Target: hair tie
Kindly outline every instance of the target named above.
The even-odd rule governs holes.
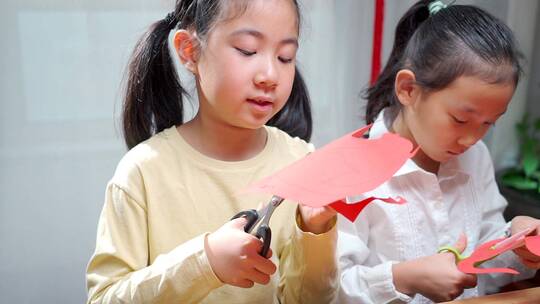
[[[428,6],[428,8],[430,15],[433,15],[437,13],[441,10],[447,8],[447,5],[445,4],[441,1],[432,1]]]

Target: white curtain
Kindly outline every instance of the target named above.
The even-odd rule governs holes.
[[[364,125],[363,104],[361,97],[362,90],[368,85],[371,65],[371,43],[374,5],[372,1],[342,0],[338,1],[316,0],[302,0],[304,21],[299,56],[299,65],[305,77],[313,103],[314,132],[312,140],[316,145],[320,146],[339,136]]]

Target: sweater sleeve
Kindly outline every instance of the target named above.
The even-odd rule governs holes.
[[[138,202],[116,184],[110,183],[107,188],[105,204],[99,219],[96,246],[95,251],[87,267],[87,273],[88,303],[195,303],[201,301],[208,293],[222,285],[211,268],[204,250],[205,234],[199,236],[179,245],[168,253],[160,255],[151,263],[149,263],[147,233],[147,217],[144,205]]]

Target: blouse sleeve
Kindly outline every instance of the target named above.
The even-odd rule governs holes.
[[[364,265],[370,254],[370,250],[367,244],[369,229],[367,221],[357,221],[353,223],[340,216],[338,220],[339,233],[338,242],[338,250],[339,264],[341,272],[340,279],[340,284],[339,303],[366,303],[410,302],[412,298],[396,290],[393,281],[392,265],[397,262],[389,261],[370,267]]]

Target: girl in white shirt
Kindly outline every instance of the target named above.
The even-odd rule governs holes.
[[[518,82],[520,73],[519,55],[511,30],[502,22],[479,8],[466,5],[446,6],[440,2],[422,1],[416,3],[402,18],[397,26],[393,50],[386,66],[377,83],[367,91],[367,123],[373,123],[369,138],[376,138],[387,132],[394,132],[410,140],[421,149],[389,181],[366,195],[380,197],[401,195],[409,202],[405,206],[375,202],[368,206],[354,224],[340,218],[338,249],[341,276],[340,303],[378,303],[397,302],[428,303],[481,295],[488,290],[508,283],[513,279],[521,279],[532,276],[540,266],[540,259],[523,248],[502,255],[482,265],[488,267],[500,266],[517,268],[522,276],[500,275],[483,275],[478,277],[459,272],[453,253],[437,253],[439,248],[446,245],[453,245],[467,254],[484,242],[503,236],[507,230],[514,233],[528,227],[536,227],[534,234],[538,234],[539,220],[523,216],[517,217],[507,224],[501,215],[507,203],[499,192],[494,179],[493,167],[487,148],[480,140],[500,116],[505,113]],[[360,198],[348,198],[355,201]]]

